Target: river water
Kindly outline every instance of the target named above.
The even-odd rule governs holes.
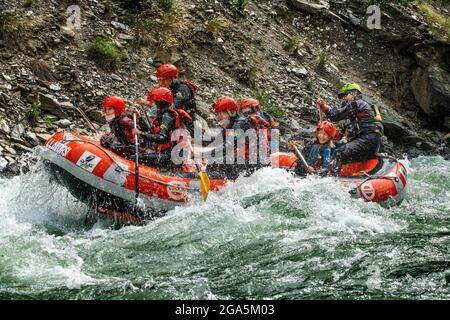
[[[0,299],[267,299],[450,299],[450,162],[440,157],[420,157],[410,161],[408,195],[400,207],[385,209],[376,204],[351,199],[346,189],[334,183],[332,179],[296,179],[281,169],[265,168],[247,178],[242,178],[217,193],[211,193],[206,205],[198,202],[172,210],[164,217],[142,226],[127,226],[115,231],[100,222],[87,226],[83,225],[87,209],[60,186],[49,181],[48,176],[38,163],[30,173],[10,179],[0,179]]]

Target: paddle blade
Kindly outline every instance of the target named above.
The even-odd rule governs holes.
[[[204,202],[206,202],[210,188],[210,181],[208,176],[206,172],[200,172],[199,175],[201,183],[201,188],[202,198]]]

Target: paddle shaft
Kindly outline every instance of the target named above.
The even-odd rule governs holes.
[[[295,146],[294,145],[294,150],[295,150],[297,154],[300,158],[305,167],[307,168],[309,167],[305,159],[299,149]]]
[[[151,120],[150,122],[150,119],[147,113],[143,107],[141,106],[139,106],[139,108],[140,112],[144,114],[147,121],[147,125],[148,125],[150,129],[152,122]]]
[[[93,124],[85,113],[77,106],[76,100],[74,97],[73,102],[73,104],[75,108],[82,116],[88,124],[92,131],[93,130],[97,135],[98,133],[98,132]]]
[[[192,153],[194,160],[194,162],[199,173],[201,171],[200,168],[200,167],[195,160],[194,150],[190,140],[188,139],[187,138],[187,143]]]
[[[137,134],[134,135],[135,141],[135,178],[136,182],[135,185],[136,199],[136,203],[139,196],[139,145],[138,138]],[[137,130],[137,126],[136,113],[133,113],[133,115],[134,129]]]

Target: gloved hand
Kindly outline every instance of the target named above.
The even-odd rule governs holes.
[[[295,140],[292,140],[288,142],[288,146],[289,150],[294,150],[294,146],[299,146],[300,144],[300,142]]]
[[[317,106],[318,106],[321,111],[321,112],[326,113],[327,113],[330,108],[322,99],[321,97],[318,97],[316,101]]]

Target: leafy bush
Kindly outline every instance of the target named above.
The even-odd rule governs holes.
[[[287,38],[284,45],[284,49],[288,51],[295,51],[299,49],[299,43],[298,39],[294,36],[291,36]]]
[[[26,120],[27,120],[32,124],[34,125],[41,114],[41,103],[38,95],[33,103],[27,105],[24,111],[24,115]]]
[[[431,28],[434,34],[436,39],[445,41],[450,42],[450,17],[443,15],[430,5],[424,2],[420,2],[417,6],[418,9],[425,19],[431,26]],[[434,25],[438,25],[440,27],[435,27]]]
[[[232,9],[235,14],[245,15],[245,10],[249,2],[249,0],[233,0],[232,5]]]
[[[213,34],[218,33],[225,29],[229,26],[229,23],[227,19],[221,16],[217,16],[219,17],[215,17],[207,21],[206,26],[207,30]]]
[[[165,49],[175,45],[180,44],[180,35],[184,34],[186,28],[185,19],[185,12],[182,8],[178,7],[175,0],[165,1],[167,0],[158,0],[158,7],[150,7],[130,15],[126,19],[128,24],[132,26],[137,40],[134,44],[141,45],[148,45],[153,42],[157,47]]]
[[[90,43],[87,50],[88,56],[92,59],[101,67],[106,70],[112,70],[116,68],[119,61],[121,57],[120,51],[111,39],[101,36],[96,36]]]
[[[273,116],[277,119],[281,119],[285,117],[286,114],[284,110],[282,109],[275,103],[273,101],[268,94],[261,90],[255,89],[252,91],[252,95],[255,99],[259,100],[264,109],[264,110]]]
[[[327,52],[323,51],[322,51],[319,56],[319,61],[318,68],[321,70],[326,70],[326,66],[330,63],[330,56]]]
[[[158,0],[158,4],[159,8],[160,8],[165,12],[172,12],[175,10],[176,6],[176,4],[174,0]]]

